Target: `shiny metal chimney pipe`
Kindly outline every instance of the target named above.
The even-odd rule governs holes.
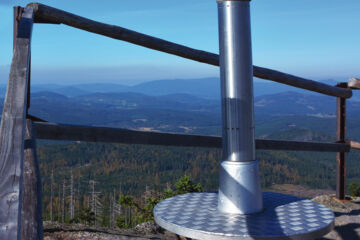
[[[190,193],[176,196],[162,201],[154,207],[154,218],[157,224],[170,231],[191,239],[210,239],[214,240],[237,239],[317,239],[332,230],[334,223],[334,215],[332,211],[324,206],[311,201],[283,194],[268,192],[261,193],[258,164],[255,158],[253,95],[252,62],[250,26],[250,0],[218,0],[221,84],[223,125],[223,161],[221,162],[219,192]],[[306,210],[312,208],[310,214]],[[217,203],[217,212],[214,207]],[[310,225],[308,219],[312,219]]]
[[[219,32],[220,56],[220,65],[222,108],[223,140],[223,159],[220,170],[220,179],[218,208],[220,212],[248,214],[261,211],[263,207],[262,195],[259,178],[258,163],[255,158],[253,84],[253,73],[251,39],[250,14],[250,0],[217,0],[218,4]]]

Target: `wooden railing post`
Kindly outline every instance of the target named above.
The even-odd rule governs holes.
[[[336,157],[337,161],[337,170],[336,172],[337,176],[336,193],[336,197],[341,200],[345,200],[345,191],[346,169],[346,159],[345,152],[338,152]],[[338,96],[337,101],[337,142],[340,143],[345,143],[346,121],[346,99]],[[344,83],[339,83],[338,86],[346,88],[348,84]]]
[[[26,122],[25,134],[24,151],[24,159],[23,176],[22,187],[23,191],[22,196],[21,224],[21,239],[43,240],[42,207],[42,189],[40,173],[39,167],[37,159],[36,148],[36,133],[34,124],[31,120],[27,119]]]
[[[19,23],[23,12],[24,10],[25,9],[19,6],[14,6],[16,7],[13,7],[14,16],[13,21],[13,49],[15,49],[15,43],[17,36]],[[28,78],[27,76],[28,82],[27,99],[27,103],[26,112],[27,114],[30,107],[30,89],[31,71],[31,54],[29,57],[29,65]]]
[[[18,24],[14,50],[6,96],[4,104],[0,128],[0,240],[27,239],[20,237],[21,229],[22,193],[23,162],[24,156],[24,144],[25,122],[27,99],[27,86],[29,73],[29,61],[31,37],[33,21],[33,9],[30,7],[26,7]]]
[[[13,49],[15,49],[15,43],[17,35],[18,29],[18,27],[23,10],[23,8],[19,6],[14,6],[16,7],[13,7],[13,38]]]
[[[27,100],[26,111],[26,115],[28,115],[29,110],[30,106],[31,94],[31,54],[30,52],[29,59],[29,68],[28,72],[27,81],[28,82],[27,85],[28,86],[27,89]]]

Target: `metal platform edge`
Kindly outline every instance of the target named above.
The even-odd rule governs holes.
[[[158,225],[166,230],[181,236],[193,239],[204,240],[202,239],[215,240],[227,240],[231,239],[236,240],[275,240],[282,240],[286,239],[291,240],[305,240],[321,238],[322,237],[333,230],[334,226],[334,221],[327,227],[315,232],[310,232],[306,234],[289,236],[269,237],[256,237],[246,236],[242,237],[234,236],[229,236],[210,234],[203,231],[193,230],[192,234],[188,234],[188,229],[179,226],[174,224],[168,223],[155,216],[154,215],[154,220]],[[167,229],[172,229],[170,230]]]
[[[168,231],[184,237],[192,239],[205,240],[265,240],[302,240],[317,239],[322,237],[329,233],[334,229],[335,225],[335,218],[328,226],[321,229],[304,234],[300,234],[289,236],[271,236],[267,237],[263,236],[232,236],[220,234],[211,234],[207,232],[199,230],[192,229],[191,231],[187,228],[171,223],[165,221],[158,217],[154,213],[154,219],[157,224],[161,227]],[[315,202],[316,204],[326,206]]]

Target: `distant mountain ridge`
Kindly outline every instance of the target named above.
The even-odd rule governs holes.
[[[188,94],[172,94],[156,96],[147,95],[142,93],[131,92],[105,93],[92,93],[84,95],[72,97],[68,97],[57,93],[44,92],[36,92],[32,94],[33,101],[40,103],[40,101],[51,102],[55,105],[69,104],[70,108],[76,106],[81,106],[89,108],[94,107],[100,107],[108,110],[115,109],[164,109],[186,111],[198,111],[220,113],[220,99],[208,99],[195,96]],[[280,93],[258,96],[254,98],[255,113],[258,115],[270,115],[274,116],[289,115],[306,115],[324,118],[335,118],[336,110],[336,99],[329,96],[307,94],[289,91]],[[347,106],[349,116],[353,116],[360,117],[360,102],[354,101],[349,101]]]
[[[151,96],[158,96],[172,94],[188,94],[199,97],[209,99],[219,99],[220,95],[220,82],[219,78],[213,77],[212,78],[190,79],[156,80],[142,83],[132,86],[110,83],[100,83],[77,84],[64,86],[53,84],[35,84],[31,86],[31,91],[34,92],[49,91],[61,94],[69,97],[73,97],[85,95],[92,93],[130,92],[139,93]],[[260,80],[254,77],[254,95],[257,96],[280,93],[290,91],[301,93],[313,94],[312,92],[270,81]],[[6,88],[3,84],[0,88],[0,97],[4,97]],[[337,81],[334,80],[326,80],[323,82],[334,86]],[[358,98],[356,94],[354,99]]]
[[[219,135],[221,131],[221,112],[220,99],[207,99],[185,94],[173,94],[158,96],[151,96],[139,93],[130,92],[110,93],[92,93],[85,95],[73,97],[69,97],[56,93],[42,91],[44,92],[34,92],[31,96],[31,104],[30,113],[47,121],[70,124],[89,125],[128,128],[132,129],[169,132],[181,132],[185,133]],[[336,100],[332,97],[291,92],[279,93],[254,97],[256,131],[259,136],[270,133],[274,130],[281,131],[293,128],[302,128],[334,133],[336,114]],[[347,125],[352,129],[349,134],[356,136],[360,131],[357,121],[360,117],[360,102],[349,101],[347,105],[348,119]],[[0,111],[4,100],[0,99]]]

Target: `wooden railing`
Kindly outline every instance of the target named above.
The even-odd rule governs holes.
[[[132,144],[150,144],[154,145],[221,148],[221,137],[215,136],[203,136],[139,131],[98,127],[64,125],[55,123],[50,123],[26,113],[30,105],[30,74],[31,56],[30,52],[32,25],[38,23],[63,24],[156,50],[212,65],[219,66],[219,55],[195,49],[120,27],[98,22],[57,9],[37,3],[30,3],[26,8],[14,7],[14,52],[0,130],[0,239],[8,240],[17,239],[42,239],[41,200],[41,184],[36,155],[36,138],[42,139],[102,142],[114,142]],[[352,97],[352,90],[360,87],[359,79],[352,78],[349,82],[332,86],[311,80],[302,78],[262,67],[254,66],[254,76],[331,96],[337,97],[337,143],[302,142],[256,139],[256,149],[301,151],[337,152],[337,197],[343,200],[345,196],[345,153],[353,149],[360,149],[360,143],[345,139],[346,99]]]
[[[14,36],[14,50],[6,96],[3,111],[0,132],[0,239],[36,239],[41,236],[42,231],[41,212],[40,204],[41,200],[39,193],[40,179],[37,170],[38,164],[36,163],[34,141],[32,131],[31,122],[26,122],[26,117],[28,98],[28,87],[30,79],[30,61],[31,51],[30,47],[33,21],[33,8],[27,6],[24,10],[16,9],[22,16]]]
[[[37,138],[41,139],[56,140],[82,141],[95,142],[109,142],[116,143],[139,144],[159,145],[168,146],[197,147],[220,148],[222,147],[222,138],[217,136],[205,136],[181,134],[166,133],[142,131],[138,131],[125,129],[85,126],[68,125],[42,122],[35,122],[36,134]],[[349,152],[351,147],[350,143],[333,143],[311,142],[287,141],[274,140],[256,139],[256,149],[269,150],[303,151],[332,152]]]
[[[34,8],[35,16],[35,22],[45,23],[62,24],[77,28],[116,39],[121,40],[148,48],[200,62],[216,66],[219,66],[219,55],[212,53],[191,48],[178,44],[154,37],[150,36],[117,26],[102,23],[82,17],[57,9],[37,3],[32,3],[28,5]],[[254,66],[254,76],[260,78],[273,81],[324,94],[337,97],[350,98],[352,94],[351,90],[335,87],[315,81],[302,78],[262,67]]]

